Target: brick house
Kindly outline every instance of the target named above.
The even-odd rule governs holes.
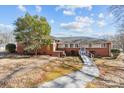
[[[68,56],[75,55],[73,56],[78,55],[79,49],[82,48],[86,48],[86,50],[87,50],[91,53],[95,55],[93,56],[100,57],[104,57],[111,56],[111,42],[109,42],[105,40],[98,39],[92,40],[94,39],[89,40],[77,39],[72,40],[68,39],[69,40],[63,39],[59,39],[55,38],[54,37],[53,42],[51,45],[42,47],[42,48],[37,51],[39,51],[38,54],[48,55],[53,56],[59,56],[59,57],[64,55],[66,54]],[[18,43],[17,46],[17,53],[22,54],[24,53],[24,46],[22,46],[22,45]]]

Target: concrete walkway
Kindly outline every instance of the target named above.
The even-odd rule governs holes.
[[[52,81],[47,82],[41,85],[39,85],[39,88],[81,88],[86,87],[86,84],[94,79],[94,78],[99,76],[99,71],[95,65],[89,65],[91,66],[85,65],[84,65],[82,69],[79,71],[77,71],[65,76],[63,76]]]

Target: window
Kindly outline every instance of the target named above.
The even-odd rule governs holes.
[[[80,46],[77,44],[75,44],[75,48],[78,48]]]
[[[70,48],[73,48],[73,44],[70,44]]]
[[[101,44],[101,48],[106,48],[106,44]]]
[[[65,44],[65,48],[68,48],[68,44]]]

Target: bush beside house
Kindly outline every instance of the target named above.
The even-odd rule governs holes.
[[[6,45],[6,51],[8,51],[10,53],[15,53],[16,49],[16,45],[11,43],[10,43]]]
[[[115,60],[120,53],[120,50],[116,49],[111,49],[111,53],[113,54],[113,57]]]

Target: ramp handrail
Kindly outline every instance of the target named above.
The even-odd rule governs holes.
[[[93,63],[93,62],[89,56],[89,52],[86,52],[88,51],[84,48],[81,48],[79,51],[79,55],[83,61],[84,63],[84,64],[88,65],[92,65]]]

